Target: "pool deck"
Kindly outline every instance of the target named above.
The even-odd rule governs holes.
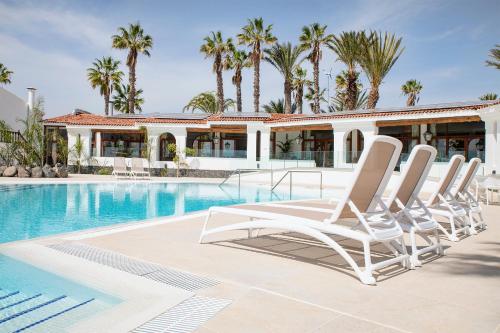
[[[257,238],[245,239],[246,233],[221,234],[213,237],[214,243],[199,244],[198,239],[202,226],[204,212],[177,218],[165,218],[152,222],[142,222],[27,241],[0,246],[1,251],[22,245],[27,248],[70,241],[120,253],[130,257],[221,281],[219,285],[198,290],[196,295],[232,300],[231,304],[195,331],[200,333],[229,332],[500,332],[500,205],[484,206],[484,215],[489,227],[478,235],[466,237],[456,244],[443,239],[446,253],[444,257],[428,256],[421,268],[411,271],[395,265],[378,274],[376,287],[363,285],[336,253],[311,240],[292,234],[270,233]],[[73,257],[74,264],[79,263],[80,269],[92,264]],[[230,222],[230,217],[219,217],[216,224]],[[350,251],[357,252],[359,245],[343,243],[352,247]],[[63,258],[69,256],[53,252],[53,256]]]

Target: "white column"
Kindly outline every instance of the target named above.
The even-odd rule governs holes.
[[[257,134],[256,134],[259,129],[259,128],[249,125],[247,125],[247,168],[256,168],[257,164],[256,159],[256,149],[257,147],[256,142]]]
[[[334,166],[335,168],[339,168],[344,166],[346,162],[346,154],[345,149],[344,138],[346,134],[345,130],[341,128],[334,127],[333,131],[334,141],[334,150],[333,148],[334,154]]]
[[[177,150],[183,156],[185,156],[186,142],[187,136],[187,132],[186,128],[171,128],[169,132],[173,134],[176,140],[176,144]]]
[[[263,169],[269,168],[270,155],[271,151],[270,146],[271,131],[269,127],[268,127],[261,129],[260,155],[260,168],[265,168]]]
[[[485,166],[485,174],[489,174],[493,172],[500,173],[500,105],[496,105],[478,111],[481,118],[485,123]]]
[[[96,152],[95,156],[97,157],[101,157],[102,156],[101,145],[101,132],[99,131],[97,132],[95,132],[95,140]]]
[[[67,126],[68,144],[68,149],[70,153],[69,155],[68,162],[69,165],[76,165],[76,160],[74,154],[71,153],[72,150],[73,152],[79,136],[82,142],[83,150],[81,158],[81,165],[88,165],[88,160],[91,155],[91,141],[92,133],[90,128],[68,127]]]
[[[148,131],[148,142],[151,146],[151,151],[150,151],[152,164],[160,159],[160,143],[159,138],[160,140],[160,135],[156,134],[150,134]]]

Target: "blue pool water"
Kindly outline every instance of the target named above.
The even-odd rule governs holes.
[[[68,325],[91,316],[112,306],[118,304],[121,300],[34,267],[6,256],[0,255],[0,332],[19,332],[23,331],[36,332],[62,332]]]
[[[0,185],[0,243],[98,227],[165,216],[180,215],[191,212],[207,209],[212,206],[221,206],[246,203],[291,199],[317,198],[321,195],[317,189],[309,192],[302,190],[291,196],[288,192],[272,192],[268,189],[260,187],[242,187],[239,191],[237,186],[228,185],[221,187],[215,184],[191,183],[100,183],[98,184],[61,184],[39,185]]]

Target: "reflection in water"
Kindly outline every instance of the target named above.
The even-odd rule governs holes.
[[[229,205],[265,201],[290,199],[288,192],[270,192],[267,188],[257,187],[244,187],[239,190],[237,186],[228,185],[221,187],[214,184],[170,184],[160,183],[152,184],[142,183],[138,184],[128,183],[104,183],[100,184],[65,184],[43,185],[0,185],[0,243],[10,241],[104,226],[165,216],[179,215],[208,208],[217,205]],[[301,191],[299,196],[293,196],[294,199],[319,197],[319,191]]]

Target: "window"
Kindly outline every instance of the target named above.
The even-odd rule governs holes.
[[[485,147],[484,140],[485,131],[484,122],[465,122],[461,123],[450,123],[436,124],[434,132],[436,137],[432,140],[432,144],[438,149],[438,155],[436,159],[446,161],[454,155],[459,154],[465,156],[467,162],[468,161],[473,158],[477,157],[484,161],[484,149]]]
[[[144,146],[144,134],[140,132],[101,132],[101,155],[104,157],[141,157],[141,153]],[[92,142],[92,151],[95,151],[96,140],[95,139],[95,133],[94,131]]]
[[[160,161],[172,161],[176,154],[176,153],[169,150],[168,147],[171,144],[176,144],[176,140],[174,136],[170,133],[166,133],[160,136]]]

